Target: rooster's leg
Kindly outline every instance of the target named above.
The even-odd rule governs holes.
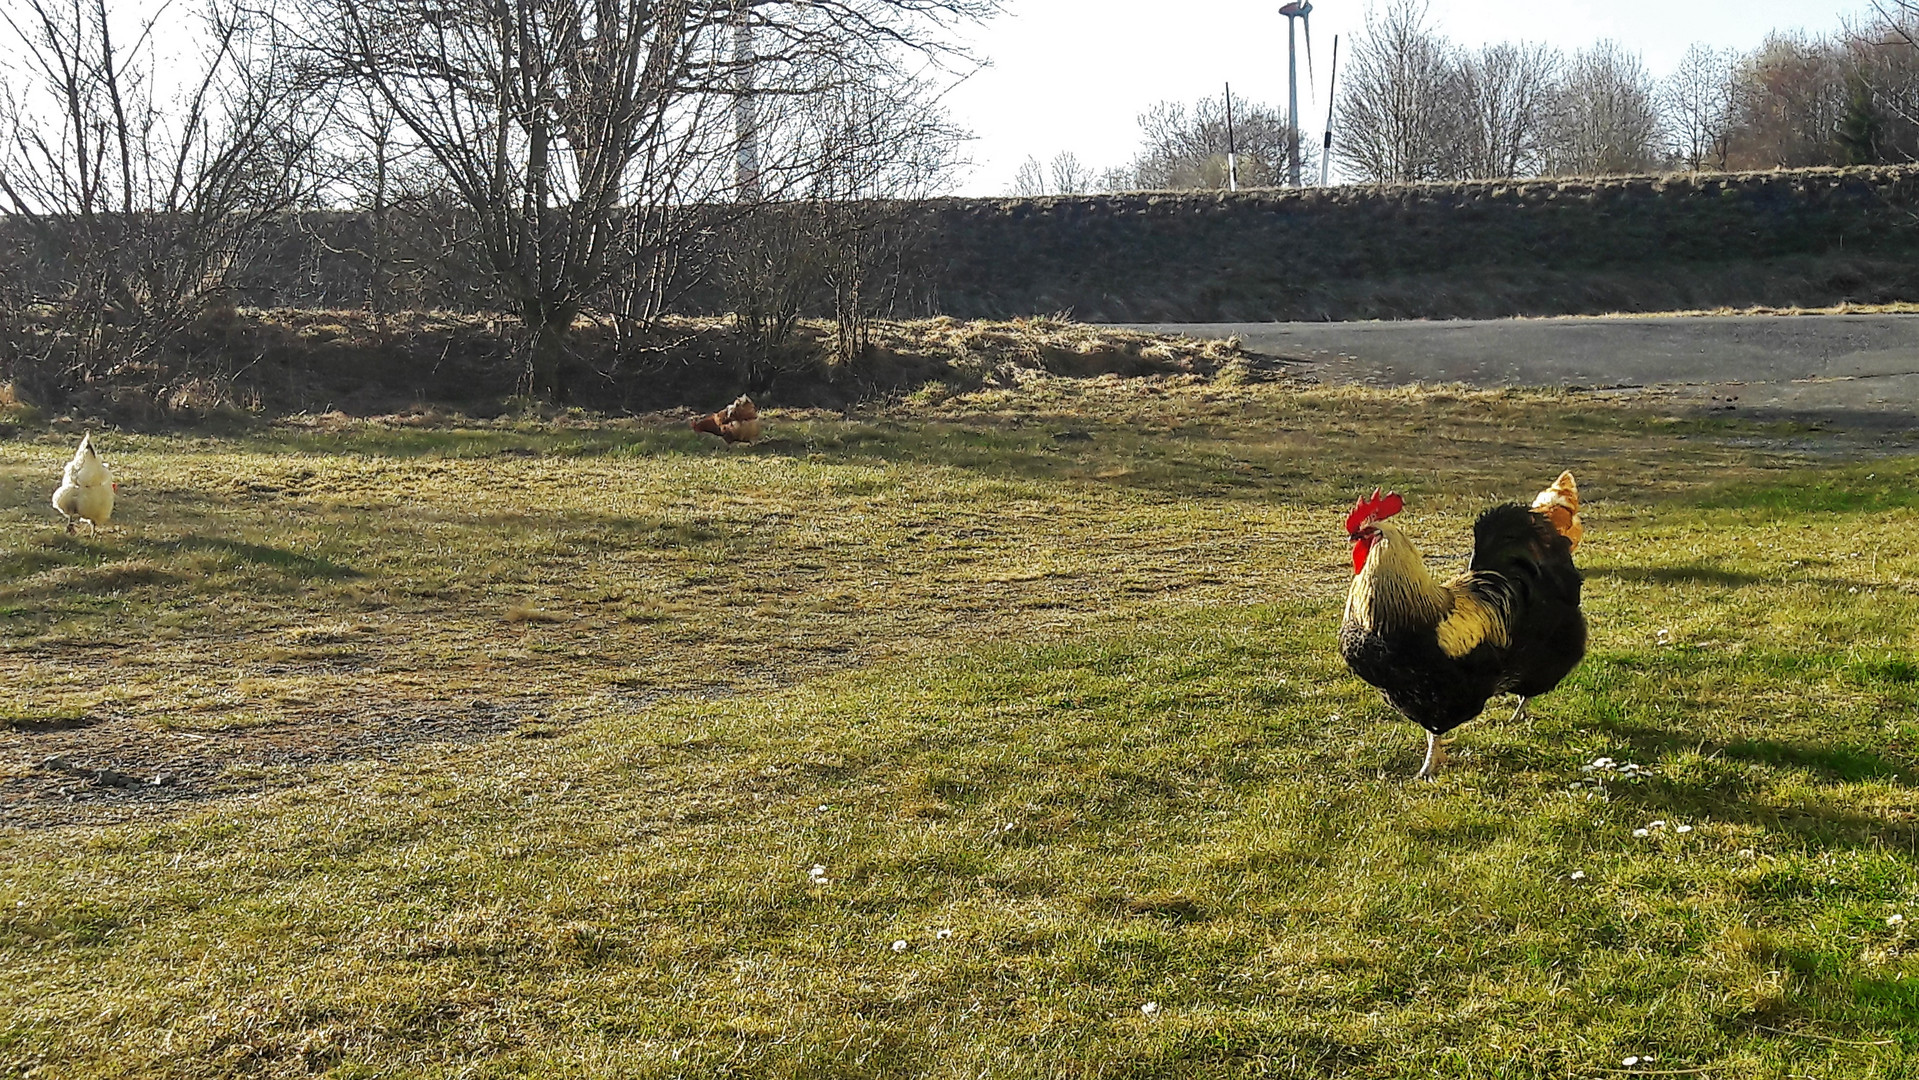
[[[1425,761],[1420,771],[1415,775],[1414,779],[1425,780],[1433,780],[1444,761],[1446,741],[1429,732],[1427,754]]]
[[[1530,698],[1525,696],[1521,696],[1518,704],[1510,719],[1512,721],[1516,721],[1529,718],[1528,705]]]
[[[77,531],[75,523],[73,519],[69,518],[66,523],[66,533],[73,536]]]

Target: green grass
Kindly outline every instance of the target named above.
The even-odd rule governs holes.
[[[769,444],[729,451],[643,424],[438,430],[286,427],[238,440],[116,435],[101,441],[123,478],[124,518],[98,538],[66,536],[42,505],[67,448],[63,435],[0,444],[0,723],[99,718],[98,730],[221,740],[370,726],[483,698],[539,709],[543,737],[416,745],[382,759],[244,773],[253,790],[116,824],[23,824],[0,832],[0,1073],[54,1076],[1570,1076],[1907,1077],[1919,1063],[1919,568],[1914,447],[1555,393],[1293,389],[1191,380],[1040,381],[860,415],[775,414]],[[1521,725],[1494,703],[1437,785],[1409,783],[1424,742],[1339,664],[1332,642],[1350,566],[1338,525],[1354,494],[1379,482],[1408,493],[1408,526],[1435,562],[1458,561],[1472,512],[1494,498],[1528,496],[1566,464],[1580,471],[1592,656]],[[0,730],[0,782],[30,780],[33,730]],[[1641,781],[1581,770],[1601,755],[1653,768]]]

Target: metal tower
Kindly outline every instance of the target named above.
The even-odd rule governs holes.
[[[1314,6],[1309,0],[1294,0],[1278,10],[1288,21],[1288,79],[1289,83],[1288,140],[1289,153],[1288,172],[1289,184],[1294,187],[1301,187],[1301,159],[1297,75],[1297,46],[1294,20],[1304,21],[1309,67],[1311,59],[1310,14]]]

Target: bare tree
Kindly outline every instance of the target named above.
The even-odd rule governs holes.
[[[1050,194],[1044,166],[1037,157],[1029,155],[1017,169],[1007,191],[1008,196],[1019,198],[1041,197]]]
[[[836,325],[835,355],[848,360],[866,351],[870,319],[893,312],[906,298],[922,233],[905,201],[929,196],[952,176],[965,133],[953,125],[938,101],[940,89],[915,72],[901,71],[893,79],[850,82],[829,93],[777,98],[761,121],[761,156],[776,166],[766,175],[779,180],[776,200],[763,202],[725,228],[718,271],[742,334],[757,347],[745,375],[749,385],[760,385],[776,370],[776,353],[805,313],[831,313]]]
[[[1709,166],[1722,170],[1727,168],[1738,108],[1737,54],[1697,43],[1690,47],[1670,76],[1661,83],[1658,98],[1675,157],[1693,172]]]
[[[422,153],[406,137],[398,117],[363,84],[343,94],[329,132],[320,149],[329,162],[322,169],[331,182],[321,195],[325,209],[347,211],[347,215],[301,215],[296,221],[309,246],[340,256],[359,272],[358,278],[319,282],[319,293],[302,295],[301,302],[338,303],[354,290],[382,333],[392,315],[407,309],[459,306],[457,284],[474,278],[473,267],[462,264],[472,253],[439,241],[447,216],[433,211],[445,205],[444,191]]]
[[[1163,190],[1211,190],[1228,188],[1228,147],[1238,152],[1238,180],[1242,187],[1273,186],[1282,181],[1290,145],[1286,116],[1270,106],[1235,98],[1230,142],[1224,97],[1200,98],[1190,110],[1179,102],[1158,102],[1139,117],[1142,145],[1133,162],[1133,178],[1140,188]],[[1311,140],[1301,139],[1302,171],[1309,174],[1317,169],[1317,156]]]
[[[1613,41],[1603,41],[1573,57],[1562,84],[1546,149],[1546,171],[1562,175],[1617,175],[1648,172],[1656,168],[1660,158],[1661,126],[1655,102],[1656,88],[1639,57]]]
[[[1919,0],[1872,0],[1872,6],[1880,17],[1879,24],[1914,49],[1919,49]]]
[[[738,99],[750,92],[757,111],[781,99],[828,94],[857,81],[862,70],[895,68],[903,51],[931,61],[954,52],[947,33],[953,23],[992,12],[995,0],[313,0],[318,26],[339,28],[334,53],[352,77],[372,87],[459,195],[500,294],[520,315],[525,331],[525,388],[553,400],[564,395],[562,363],[575,320],[590,303],[636,273],[651,283],[621,290],[644,301],[637,315],[647,317],[660,297],[659,272],[684,237],[711,224],[689,209],[745,194],[773,199],[807,173],[808,163],[774,161],[766,150],[764,124],[739,124]],[[745,133],[760,139],[751,170],[739,169]]]
[[[1457,155],[1459,111],[1448,104],[1457,99],[1458,66],[1453,45],[1427,25],[1427,0],[1389,0],[1384,8],[1368,7],[1363,31],[1355,40],[1343,77],[1337,105],[1340,161],[1353,173],[1364,180],[1404,182],[1437,179],[1448,174]]]
[[[432,159],[471,215],[476,244],[484,252],[497,285],[525,325],[526,390],[556,398],[562,393],[561,362],[566,338],[587,299],[618,272],[620,259],[641,257],[662,239],[654,215],[720,125],[711,99],[697,99],[689,110],[678,89],[692,78],[725,66],[717,32],[702,36],[684,3],[659,6],[639,0],[504,0],[321,0],[320,16],[342,33],[335,51],[348,73],[404,124],[410,140]],[[645,208],[637,216],[621,212],[629,202]]]
[[[1062,195],[1085,194],[1094,189],[1097,179],[1091,167],[1084,165],[1072,151],[1062,151],[1048,162],[1048,173],[1053,192]]]
[[[1801,167],[1837,164],[1844,154],[1833,136],[1847,105],[1847,64],[1843,49],[1833,39],[1810,36],[1773,34],[1739,68],[1739,105],[1735,139],[1735,163],[1751,167]]]
[[[1877,123],[1875,159],[1887,161],[1919,161],[1919,3],[1888,3],[1882,0],[1874,19],[1857,21],[1848,27],[1845,35],[1850,51],[1849,98],[1842,128],[1853,128],[1856,136],[1860,127]]]
[[[1120,166],[1110,166],[1099,171],[1094,183],[1094,192],[1113,193],[1135,190],[1141,186],[1138,181],[1137,173],[1131,168]]]
[[[919,219],[909,211],[908,201],[930,197],[956,174],[959,146],[969,135],[951,123],[934,99],[936,90],[911,77],[887,90],[868,86],[840,105],[841,131],[846,133],[844,151],[830,161],[816,206],[826,251],[824,284],[831,294],[831,309],[836,329],[835,356],[844,362],[864,355],[870,344],[869,328],[872,317],[894,314],[911,299],[908,294],[928,235]]]
[[[1557,51],[1543,45],[1528,43],[1502,43],[1460,56],[1457,81],[1459,105],[1465,113],[1456,127],[1460,134],[1455,147],[1455,174],[1467,178],[1508,178],[1538,174],[1563,60]]]
[[[1029,156],[1016,171],[1006,193],[1015,198],[1031,198],[1058,195],[1084,194],[1095,190],[1100,178],[1071,151],[1062,151],[1043,163],[1035,156]]]
[[[0,194],[8,214],[36,237],[60,309],[58,350],[65,369],[55,379],[69,383],[151,358],[212,306],[228,302],[230,276],[258,245],[261,224],[306,200],[318,184],[309,167],[325,104],[276,36],[276,24],[231,0],[210,0],[185,27],[192,60],[160,62],[156,21],[167,17],[177,37],[180,15],[164,11],[137,22],[113,14],[106,0],[20,0],[0,15],[20,75],[0,93]]]

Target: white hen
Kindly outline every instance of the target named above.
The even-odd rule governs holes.
[[[74,532],[76,519],[87,521],[92,532],[111,518],[117,487],[110,471],[91,445],[90,434],[85,435],[73,458],[65,467],[63,481],[52,497],[52,506],[66,518],[68,533]]]

